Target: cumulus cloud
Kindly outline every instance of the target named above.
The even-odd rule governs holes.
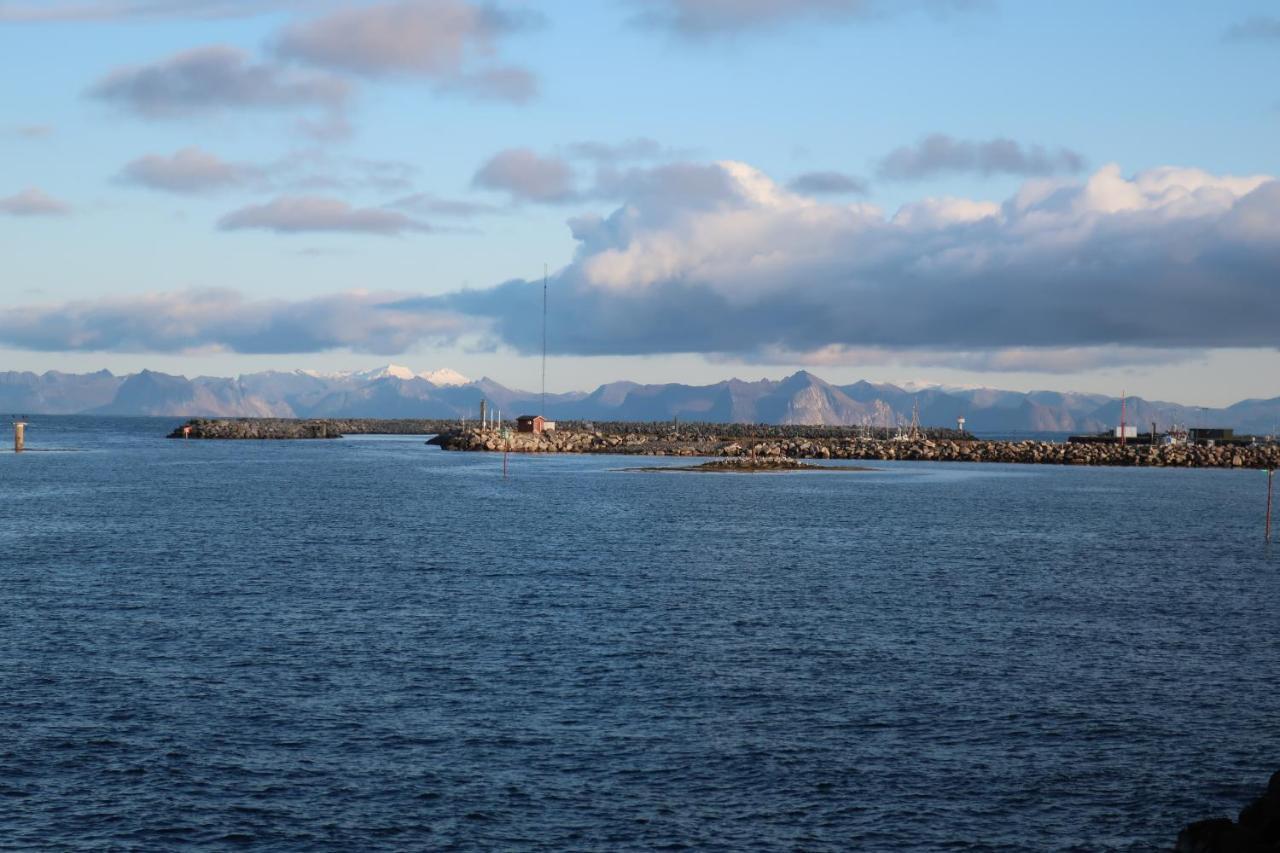
[[[261,205],[248,206],[227,214],[219,220],[219,228],[226,231],[255,229],[287,234],[318,232],[337,232],[394,236],[409,232],[423,232],[431,230],[429,226],[400,212],[383,208],[356,208],[341,200],[315,196],[283,196]]]
[[[964,8],[975,4],[970,0],[630,0],[637,11],[634,22],[643,26],[664,29],[686,37],[698,37],[765,29],[788,23],[804,20],[838,22],[881,17],[912,9],[939,11]]]
[[[580,250],[553,283],[554,351],[569,354],[725,353],[746,356],[773,348],[806,353],[833,346],[966,352],[1005,350],[1038,351],[1118,347],[1171,350],[1223,347],[1276,347],[1280,319],[1280,183],[1268,176],[1222,177],[1194,169],[1160,168],[1125,177],[1115,165],[1102,168],[1085,180],[1033,179],[1003,203],[969,199],[925,199],[888,214],[868,204],[833,205],[788,191],[746,164],[723,163],[721,184],[705,196],[639,191],[608,217],[580,217],[571,224]],[[537,325],[529,322],[540,292],[536,282],[512,281],[493,289],[424,299],[423,307],[446,307],[492,320],[498,340],[527,352],[540,346]]]
[[[835,171],[817,171],[799,175],[790,182],[789,186],[794,192],[810,195],[839,194],[865,194],[868,190],[867,182],[858,177]]]
[[[1004,138],[977,141],[956,139],[944,134],[930,134],[915,145],[899,147],[883,158],[878,167],[879,177],[896,180],[914,180],[949,173],[971,172],[983,175],[1004,174],[1023,176],[1042,176],[1060,173],[1076,173],[1084,168],[1084,157],[1066,148],[1049,149],[1039,145],[1026,145]]]
[[[443,90],[458,91],[478,97],[522,102],[536,94],[536,77],[526,69],[490,65],[499,38],[537,24],[541,19],[532,12],[514,12],[463,0],[402,0],[395,2],[347,8],[286,28],[275,47],[280,56],[331,69],[369,76],[414,75],[435,80]]]
[[[71,213],[71,205],[52,197],[39,188],[31,187],[7,197],[0,197],[0,212],[15,216],[27,217],[40,216],[62,216]]]
[[[182,52],[153,64],[120,68],[109,73],[89,90],[90,96],[147,118],[166,118],[234,109],[272,109],[321,108],[337,111],[342,109],[350,93],[350,86],[339,78],[325,74],[299,71],[271,63],[255,63],[246,52],[230,46],[209,46]]]
[[[354,292],[297,301],[251,300],[232,290],[213,289],[0,309],[0,343],[17,348],[40,351],[180,353],[214,349],[249,354],[309,353],[342,348],[383,355],[399,354],[418,343],[450,343],[475,329],[475,321],[452,313],[399,308],[404,295]]]
[[[572,166],[562,158],[540,155],[529,148],[511,148],[499,152],[482,165],[473,177],[472,184],[477,188],[505,192],[514,200],[544,203],[562,203],[576,200],[579,196],[575,188],[576,176]]]
[[[1258,40],[1267,41],[1280,40],[1280,18],[1261,16],[1256,16],[1233,25],[1224,32],[1223,37],[1225,41],[1251,41]]]
[[[197,147],[186,147],[170,155],[148,155],[128,163],[119,176],[124,181],[153,189],[182,194],[192,194],[236,187],[260,177],[260,171],[251,166],[227,162],[213,154]]]

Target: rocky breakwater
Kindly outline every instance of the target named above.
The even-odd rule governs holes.
[[[168,437],[179,439],[264,440],[333,439],[346,434],[424,435],[437,433],[457,423],[435,420],[407,419],[298,419],[264,418],[206,419],[191,419],[175,429]]]
[[[431,441],[449,451],[504,451],[527,453],[601,453],[662,456],[776,457],[798,459],[897,460],[1147,467],[1240,468],[1262,469],[1280,467],[1280,445],[1242,447],[1220,446],[1126,446],[1102,444],[1072,444],[1036,441],[1012,442],[940,439],[886,440],[856,437],[792,437],[776,439],[745,439],[723,434],[691,437],[640,432],[562,431],[540,434],[515,434],[505,439],[497,432],[473,429],[445,431]]]

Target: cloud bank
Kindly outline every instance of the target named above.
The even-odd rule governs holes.
[[[341,348],[382,355],[396,354],[423,340],[449,344],[474,327],[474,321],[444,312],[406,311],[396,307],[402,295],[354,292],[298,301],[266,300],[251,301],[231,290],[211,289],[0,310],[0,344],[37,351],[180,353],[214,350],[258,354],[309,353]]]
[[[576,258],[553,282],[552,350],[564,354],[719,353],[751,358],[768,351],[812,353],[834,346],[903,350],[970,351],[1073,349],[1104,347],[1167,349],[1277,346],[1280,323],[1280,183],[1267,176],[1216,176],[1195,169],[1159,168],[1127,177],[1115,166],[1104,167],[1084,181],[1031,180],[1004,203],[952,198],[920,200],[889,215],[870,205],[833,205],[791,192],[745,164],[716,165],[723,182],[711,192],[690,194],[687,182],[651,183],[608,217],[580,217],[572,223],[580,244]],[[515,281],[497,288],[423,300],[423,307],[445,307],[492,320],[498,341],[530,353],[538,348],[537,283]]]
[[[559,355],[701,354],[744,361],[822,363],[896,360],[905,363],[948,363],[976,370],[1072,371],[1117,364],[1180,360],[1210,348],[1277,347],[1280,324],[1280,182],[1269,176],[1228,176],[1169,166],[1127,176],[1111,164],[1082,179],[1032,179],[1003,202],[958,198],[925,198],[888,213],[866,203],[836,204],[793,192],[747,164],[672,164],[618,171],[610,188],[624,199],[610,214],[576,216],[570,224],[579,245],[573,262],[553,277],[549,348]],[[269,303],[275,323],[293,325],[270,349],[226,318],[259,317],[223,291],[215,298],[167,297],[0,311],[0,339],[14,346],[44,349],[150,347],[169,352],[192,325],[197,343],[248,352],[313,351],[289,347],[349,346],[389,353],[446,330],[477,342],[532,353],[540,349],[541,282],[514,280],[492,288],[433,295]],[[236,214],[227,226],[306,230],[316,225],[383,230],[389,210],[357,211],[325,204],[317,219],[309,204],[271,204]],[[353,330],[342,331],[340,309],[328,314],[316,306],[350,306]],[[381,343],[364,337],[385,324],[396,330]],[[313,320],[320,332],[303,334]]]

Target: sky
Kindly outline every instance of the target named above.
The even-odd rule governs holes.
[[[0,0],[0,48],[9,81],[0,92],[0,370],[158,370],[195,376],[283,369],[347,370],[391,362],[538,387],[543,275],[547,270],[549,389],[576,390],[615,380],[698,383],[783,376],[803,367],[841,384],[859,379],[1131,394],[1206,406],[1280,395],[1280,42],[1280,10],[1268,2],[1043,2],[1032,0],[403,0]]]

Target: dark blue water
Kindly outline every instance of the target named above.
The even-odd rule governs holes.
[[[411,438],[257,444],[165,441],[171,422],[44,419],[32,423],[30,446],[84,451],[0,456],[0,848],[468,849],[1165,850],[1187,820],[1235,812],[1280,764],[1280,556],[1261,547],[1265,476],[1256,472],[884,464],[878,473],[834,475],[683,475],[618,473],[633,461],[604,457],[513,458],[507,483],[498,456],[443,453]]]

